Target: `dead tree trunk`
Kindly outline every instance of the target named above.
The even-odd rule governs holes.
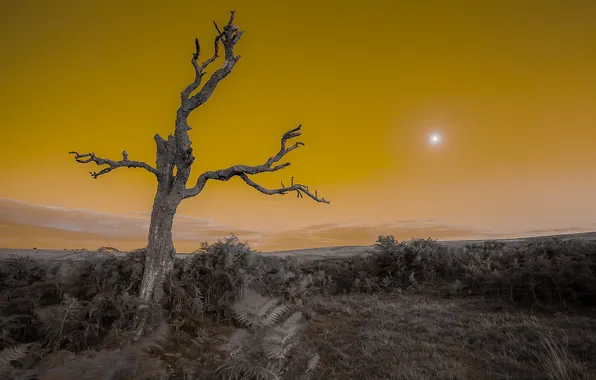
[[[173,268],[176,251],[174,246],[172,233],[175,214],[182,197],[172,193],[168,182],[160,180],[154,202],[151,217],[144,268],[139,293],[139,297],[144,303],[140,306],[136,324],[137,339],[141,337],[144,331],[148,315],[148,307],[150,303],[159,304],[163,297],[163,285],[168,274]]]
[[[311,193],[306,185],[295,184],[292,176],[290,186],[285,186],[282,181],[280,189],[266,189],[255,182],[248,176],[265,172],[273,172],[289,166],[290,162],[277,164],[286,154],[305,144],[297,142],[288,147],[286,141],[301,135],[301,125],[283,134],[279,152],[260,165],[237,165],[224,169],[205,172],[199,176],[195,185],[189,188],[186,187],[194,159],[189,132],[188,117],[190,113],[209,99],[220,81],[229,75],[241,56],[234,55],[234,48],[243,33],[234,24],[234,11],[222,32],[214,21],[217,32],[214,42],[214,55],[201,64],[197,63],[200,53],[199,40],[195,39],[195,49],[191,61],[195,71],[195,79],[181,94],[181,104],[177,112],[174,134],[170,134],[166,140],[157,134],[154,137],[157,149],[156,167],[140,161],[129,160],[127,152],[122,151],[123,159],[118,161],[97,157],[94,153],[80,154],[76,152],[70,152],[78,163],[94,163],[99,166],[108,165],[98,172],[89,172],[94,179],[119,167],[142,168],[156,175],[158,184],[151,217],[145,266],[140,291],[140,298],[146,302],[160,303],[163,297],[163,285],[166,277],[173,267],[176,252],[173,243],[172,230],[175,214],[179,205],[184,199],[196,196],[203,190],[208,180],[227,181],[234,177],[238,177],[251,187],[267,195],[284,194],[294,191],[299,199],[305,194],[317,202],[330,203],[329,201],[319,197],[317,192]],[[206,68],[218,59],[220,43],[224,48],[224,61],[221,67],[215,70],[200,90],[199,89]]]
[[[151,218],[146,255],[146,260],[139,294],[140,298],[146,301],[152,300],[155,302],[160,302],[163,294],[163,284],[166,276],[173,267],[174,260],[176,252],[173,242],[172,231],[173,222],[176,211],[181,199],[171,198],[158,193],[154,203]]]

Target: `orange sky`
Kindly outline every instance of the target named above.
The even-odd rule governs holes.
[[[236,24],[246,31],[235,51],[243,56],[231,75],[221,82],[212,98],[190,116],[196,161],[189,185],[203,172],[238,164],[260,164],[278,150],[281,134],[302,122],[305,146],[287,155],[292,167],[253,178],[263,185],[273,187],[293,176],[333,202],[328,206],[292,196],[264,196],[237,179],[222,183],[210,181],[202,194],[181,204],[174,232],[178,249],[184,251],[233,231],[262,250],[373,243],[377,235],[392,233],[401,238],[422,237],[452,238],[531,234],[539,230],[596,230],[596,1],[380,1],[207,1],[25,0],[0,3],[0,86],[1,122],[4,145],[0,152],[0,246],[65,248],[111,244],[124,249],[145,245],[146,213],[150,212],[156,184],[154,176],[139,169],[119,169],[94,181],[87,173],[96,167],[78,164],[66,153],[72,149],[118,160],[123,149],[134,159],[155,163],[154,133],[166,136],[173,128],[179,96],[194,74],[190,61],[195,36],[201,39],[205,59],[211,52],[215,32],[211,20],[226,23],[231,8],[237,11]],[[430,147],[426,137],[432,131],[443,133],[443,145]]]

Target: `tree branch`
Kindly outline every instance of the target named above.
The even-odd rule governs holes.
[[[233,68],[240,58],[240,56],[235,56],[234,47],[244,32],[239,30],[237,26],[233,25],[235,15],[235,11],[231,11],[229,22],[224,27],[222,32],[214,21],[213,22],[218,33],[214,41],[214,55],[201,64],[198,64],[198,59],[200,55],[200,47],[199,40],[195,38],[195,52],[192,57],[191,62],[195,70],[195,80],[185,88],[181,95],[182,104],[180,108],[188,114],[199,106],[207,101],[220,81],[230,74]],[[192,93],[197,90],[205,74],[204,70],[219,57],[219,42],[223,43],[225,54],[225,60],[222,66],[216,70],[198,93],[191,97]]]
[[[98,172],[90,172],[91,176],[95,179],[101,175],[106,174],[119,167],[138,168],[142,168],[158,176],[159,174],[158,170],[144,162],[140,161],[133,161],[129,160],[127,151],[122,151],[123,159],[119,161],[115,161],[108,159],[98,157],[93,153],[80,154],[73,151],[68,154],[74,154],[77,162],[84,164],[94,162],[97,166],[105,165],[109,165]]]
[[[314,200],[323,203],[330,204],[330,201],[325,199],[324,197],[318,198],[318,193],[315,189],[315,194],[313,194],[308,190],[308,186],[293,183],[293,176],[292,179],[292,185],[288,187],[284,187],[283,182],[281,188],[275,189],[268,189],[261,186],[255,182],[250,179],[246,174],[243,173],[238,175],[243,181],[260,192],[269,195],[279,194],[284,195],[288,192],[293,191],[297,191],[297,198],[303,198],[302,192],[304,193]]]
[[[244,180],[247,184],[261,192],[269,195],[278,194],[284,195],[288,192],[293,191],[297,191],[297,197],[302,197],[302,192],[318,202],[331,203],[323,198],[319,198],[317,193],[313,194],[309,192],[308,187],[300,184],[293,184],[293,178],[291,187],[284,187],[282,182],[282,188],[273,190],[266,189],[251,180],[246,174],[252,175],[267,172],[273,172],[284,168],[290,165],[290,162],[274,165],[278,162],[288,153],[305,144],[301,142],[295,142],[291,147],[286,147],[287,141],[301,135],[300,130],[302,126],[299,126],[287,132],[282,136],[280,149],[278,153],[267,160],[264,164],[256,166],[236,165],[228,168],[215,171],[208,171],[200,175],[195,186],[185,191],[184,198],[192,197],[197,195],[202,191],[208,180],[212,179],[222,181],[227,181],[233,177],[238,176]]]

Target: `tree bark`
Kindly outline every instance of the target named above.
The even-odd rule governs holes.
[[[145,303],[140,305],[136,323],[137,340],[143,335],[148,316],[149,304],[160,304],[163,298],[163,288],[167,275],[172,271],[176,252],[173,241],[172,231],[175,214],[178,206],[183,199],[180,192],[172,192],[173,177],[167,176],[168,180],[158,180],[158,186],[152,209],[145,263],[138,297]]]
[[[172,194],[164,194],[165,190],[162,186],[158,186],[158,191],[155,198],[151,217],[144,271],[139,295],[142,300],[157,303],[162,302],[163,292],[163,285],[167,275],[172,270],[176,253],[173,241],[172,234],[173,221],[177,208],[183,198]]]

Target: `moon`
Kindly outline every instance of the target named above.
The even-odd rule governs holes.
[[[429,135],[429,143],[432,145],[439,145],[442,141],[442,136],[438,133],[433,133]]]

